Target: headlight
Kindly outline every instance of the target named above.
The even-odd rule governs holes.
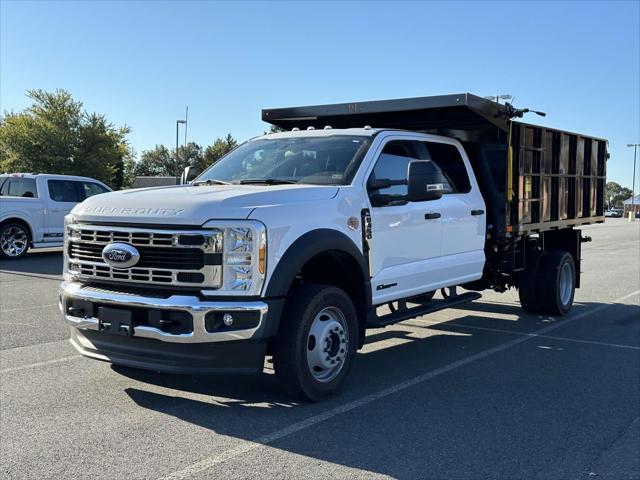
[[[266,270],[266,228],[262,223],[255,221],[210,221],[205,224],[204,228],[223,230],[223,245],[222,266],[223,270],[222,287],[217,290],[204,291],[205,294],[218,295],[222,294],[259,295],[263,286]]]

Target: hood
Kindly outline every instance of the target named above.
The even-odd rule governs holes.
[[[246,219],[254,209],[261,206],[322,201],[335,197],[339,188],[335,186],[292,185],[219,185],[203,186],[181,185],[168,187],[159,187],[125,190],[102,194],[91,197],[75,207],[72,212],[80,221],[91,222],[110,222],[144,224],[188,225],[192,226],[201,225],[212,219]]]

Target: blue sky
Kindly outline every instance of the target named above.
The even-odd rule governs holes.
[[[516,96],[516,104],[546,111],[547,118],[529,117],[529,121],[608,138],[610,142],[609,178],[631,187],[633,152],[625,144],[640,142],[640,2],[466,2],[284,3],[152,2],[15,2],[0,1],[0,109],[19,111],[27,105],[25,90],[66,88],[90,110],[105,113],[112,122],[131,126],[130,142],[138,153],[157,144],[175,145],[175,119],[183,117],[185,105],[189,105],[189,139],[205,145],[228,132],[242,140],[260,133],[268,127],[260,121],[260,108],[468,92],[483,95],[506,93]]]

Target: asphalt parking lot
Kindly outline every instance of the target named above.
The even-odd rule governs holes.
[[[295,404],[281,393],[271,371],[255,377],[207,377],[163,375],[112,366],[78,356],[68,342],[68,331],[58,315],[57,291],[62,263],[60,251],[31,253],[24,260],[0,263],[0,475],[4,478],[420,478],[444,479],[587,478],[623,479],[640,478],[640,222],[631,225],[622,219],[608,219],[606,224],[584,228],[594,241],[583,246],[583,287],[576,292],[576,303],[569,316],[556,320],[522,313],[514,291],[501,295],[489,292],[479,301],[369,333],[367,345],[357,358],[347,388],[337,397],[320,404]]]

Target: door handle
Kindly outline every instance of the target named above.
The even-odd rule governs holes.
[[[425,216],[425,220],[436,219],[440,218],[442,214],[438,213],[426,213]]]
[[[472,216],[476,216],[483,215],[484,214],[484,210],[480,209],[474,209],[476,210],[471,210],[471,214]]]

